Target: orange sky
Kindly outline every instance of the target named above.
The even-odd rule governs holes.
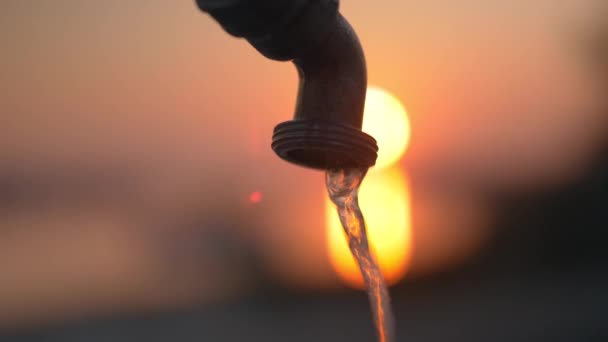
[[[200,177],[203,190],[212,183],[239,179],[229,184],[245,195],[257,190],[264,192],[266,230],[251,233],[286,254],[285,263],[297,262],[300,269],[315,269],[325,262],[323,253],[311,253],[310,245],[322,250],[323,218],[308,213],[323,213],[321,174],[294,167],[278,159],[269,148],[273,125],[292,117],[298,78],[292,65],[266,60],[244,42],[227,36],[212,19],[198,12],[192,1],[76,1],[8,0],[0,14],[0,79],[2,126],[0,137],[0,159],[42,164],[46,160],[78,160],[92,163],[117,162],[141,167],[147,175],[162,175],[170,188],[177,178]],[[576,51],[576,39],[599,0],[537,1],[382,1],[380,6],[353,0],[342,2],[342,10],[360,35],[367,57],[370,83],[388,89],[401,99],[411,115],[413,138],[405,162],[415,175],[432,175],[496,186],[526,185],[568,174],[591,150],[603,121],[589,107],[593,87]],[[301,204],[283,200],[294,193],[301,194]]]
[[[228,150],[237,154],[244,149],[242,135],[258,137],[266,156],[270,156],[267,147],[273,125],[290,117],[296,86],[296,75],[291,65],[267,61],[243,42],[229,37],[212,21],[198,12],[191,1],[106,1],[101,7],[97,1],[11,1],[3,6],[1,29],[3,112],[8,113],[13,129],[2,135],[13,144],[31,146],[36,139],[46,146],[61,145],[73,135],[86,131],[85,137],[74,136],[81,146],[84,139],[104,150],[108,134],[118,136],[117,145],[129,138],[131,144],[153,145],[161,150],[177,134],[198,144],[214,144],[220,154]],[[431,146],[440,150],[451,144],[438,140],[432,132],[444,125],[458,132],[457,122],[467,125],[479,116],[519,118],[514,114],[496,113],[498,108],[530,117],[528,112],[571,111],[565,106],[576,106],[582,92],[577,67],[571,60],[573,41],[596,1],[491,1],[446,2],[442,1],[408,2],[393,0],[374,7],[363,1],[343,1],[342,10],[359,33],[367,54],[370,83],[389,89],[403,101],[411,114],[415,129],[411,158],[423,158]],[[234,137],[224,135],[226,127],[237,128]],[[133,127],[145,128],[134,135]],[[562,103],[550,104],[557,96]]]

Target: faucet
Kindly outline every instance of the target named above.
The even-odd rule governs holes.
[[[378,148],[375,139],[361,130],[362,126],[367,80],[365,57],[357,36],[348,22],[339,12],[339,0],[196,0],[198,7],[217,21],[229,35],[245,39],[266,58],[279,61],[294,61],[299,77],[299,91],[293,120],[281,123],[275,127],[272,139],[272,148],[280,158],[301,166],[323,170],[343,168],[370,167],[375,164]]]

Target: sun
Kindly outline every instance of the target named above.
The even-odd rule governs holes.
[[[407,111],[398,99],[388,91],[378,87],[370,86],[367,90],[362,130],[376,139],[379,147],[378,158],[375,167],[371,170],[378,170],[386,168],[396,163],[402,157],[406,150],[410,139],[410,123],[407,115]]]
[[[407,148],[410,137],[410,124],[405,109],[398,99],[387,91],[377,87],[368,87],[362,130],[371,135],[377,140],[379,148],[377,163],[370,171],[361,185],[359,201],[366,223],[370,246],[387,283],[394,284],[401,280],[405,275],[409,266],[412,250],[409,182],[396,163],[401,159]],[[363,289],[363,279],[356,263],[350,251],[334,204],[326,196],[326,210],[327,242],[329,260],[340,279],[350,286]]]

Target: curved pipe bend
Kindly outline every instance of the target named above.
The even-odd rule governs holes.
[[[344,167],[369,167],[375,163],[377,148],[375,140],[361,131],[367,84],[366,64],[363,51],[357,36],[348,22],[338,11],[338,0],[196,0],[199,7],[210,14],[231,35],[245,38],[261,53],[268,58],[281,61],[292,60],[299,73],[299,87],[294,120],[280,124],[275,128],[272,147],[282,159],[304,166],[321,169]]]

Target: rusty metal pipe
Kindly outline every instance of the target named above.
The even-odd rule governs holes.
[[[374,165],[377,155],[377,145],[374,139],[361,131],[367,83],[365,58],[357,36],[348,22],[338,11],[338,0],[196,0],[199,7],[218,21],[227,32],[234,36],[245,38],[261,53],[268,58],[281,61],[292,60],[298,70],[300,81],[294,119],[275,126],[271,147],[283,159],[302,166],[319,169],[329,169],[351,167],[369,167]]]

